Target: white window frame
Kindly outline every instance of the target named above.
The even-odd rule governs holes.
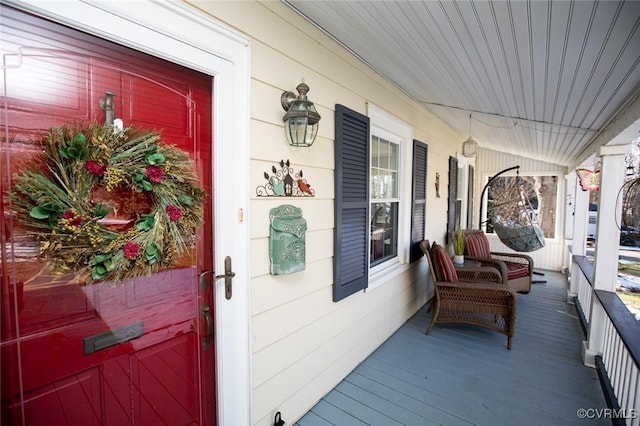
[[[405,270],[409,262],[411,200],[412,147],[413,139],[413,128],[407,123],[399,119],[376,105],[368,103],[368,116],[370,120],[370,144],[374,135],[390,142],[398,144],[398,165],[399,169],[398,176],[398,197],[399,201],[398,212],[397,256],[379,264],[369,267],[369,283],[367,291],[374,289]],[[369,253],[366,258],[369,266],[370,264]],[[368,203],[372,202],[370,193]],[[370,228],[367,233],[370,239]]]

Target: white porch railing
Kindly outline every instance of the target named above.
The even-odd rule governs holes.
[[[590,281],[593,274],[593,266],[587,259],[585,256],[574,256],[573,261],[578,267],[581,273],[576,274],[572,274],[572,280],[576,280],[577,284],[577,297],[576,304],[579,310],[583,327],[586,333],[588,329],[591,312],[591,307],[593,291],[592,285]]]
[[[602,359],[604,363],[604,367],[609,376],[610,382],[615,394],[618,399],[618,403],[623,412],[629,413],[629,420],[628,424],[636,425],[640,422],[637,411],[640,404],[640,387],[638,362],[634,358],[631,353],[625,346],[612,321],[606,321],[605,328],[605,344]]]
[[[581,273],[571,278],[578,280],[577,302],[578,312],[581,316],[588,336],[601,330],[603,337],[601,353],[595,357],[595,364],[611,411],[604,414],[613,420],[613,424],[636,426],[640,426],[640,324],[620,299],[616,293],[602,290],[593,290],[593,265],[583,256],[574,256],[573,262],[578,266]],[[591,315],[596,309],[604,311],[605,315]]]

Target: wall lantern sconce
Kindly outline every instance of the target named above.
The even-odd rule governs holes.
[[[469,116],[469,135],[468,139],[463,142],[462,148],[462,152],[463,156],[468,158],[476,156],[477,152],[477,148],[478,144],[471,136],[471,113]]]
[[[299,93],[297,97],[293,92],[285,91],[281,96],[281,105],[286,112],[283,118],[285,133],[288,141],[291,146],[311,146],[315,140],[318,130],[318,124],[321,118],[313,103],[308,100],[306,95],[309,90],[309,86],[302,81],[296,88]]]

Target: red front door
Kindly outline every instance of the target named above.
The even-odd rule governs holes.
[[[201,187],[210,195],[211,189],[211,77],[78,32],[0,5],[0,52],[3,56],[0,123],[0,182],[2,186],[2,278],[0,292],[1,425],[119,425],[137,424],[196,425],[215,424],[215,393],[212,296],[209,271],[213,270],[211,196],[206,198],[204,226],[196,230],[196,246],[178,259],[174,268],[125,282],[86,285],[73,279],[73,274],[52,275],[13,213],[5,193],[11,188],[11,177],[35,151],[33,142],[51,127],[71,123],[105,121],[106,112],[98,105],[107,92],[113,93],[114,116],[129,125],[160,131],[165,141],[188,152],[198,172]]]

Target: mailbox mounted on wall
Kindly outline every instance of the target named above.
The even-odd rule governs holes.
[[[271,274],[276,275],[290,274],[304,270],[306,266],[305,257],[305,235],[307,226],[306,221],[302,216],[302,209],[291,205],[282,205],[270,210],[270,239],[269,243],[270,269]]]

